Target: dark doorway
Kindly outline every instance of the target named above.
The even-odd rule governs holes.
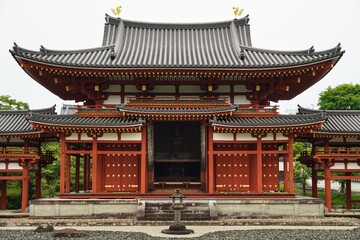
[[[173,188],[175,185],[190,188],[199,188],[201,184],[200,183],[201,148],[200,127],[201,126],[200,122],[184,122],[173,121],[169,122],[154,122],[154,184],[163,187],[161,188],[169,187]]]

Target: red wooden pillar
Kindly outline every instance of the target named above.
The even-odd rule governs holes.
[[[7,182],[6,180],[2,180],[1,183],[1,195],[0,206],[0,210],[4,210],[7,209]],[[4,172],[3,171],[2,176],[6,176],[7,174],[8,173]]]
[[[65,175],[66,182],[65,185],[65,191],[66,193],[70,193],[71,173],[70,174],[71,168],[71,155],[66,154],[65,159],[66,159],[65,170],[66,168]]]
[[[64,134],[61,134],[60,139],[60,194],[64,194],[65,192],[65,153],[66,147],[65,138]]]
[[[76,154],[75,170],[75,192],[78,193],[79,191],[80,173],[80,155],[78,154],[77,156]]]
[[[317,186],[318,181],[317,176],[317,170],[315,170],[315,164],[312,164],[312,197],[317,198],[318,187]]]
[[[141,194],[145,194],[147,190],[147,166],[146,168],[147,164],[146,150],[147,146],[146,141],[147,138],[146,133],[146,126],[143,126],[142,129],[141,136],[142,134],[141,143],[141,155],[140,174],[140,192]]]
[[[256,164],[256,171],[257,173],[255,177],[256,177],[256,185],[255,192],[258,193],[262,193],[262,184],[263,186],[262,177],[263,177],[262,170],[262,145],[261,138],[257,138],[257,147]]]
[[[41,198],[41,166],[42,165],[38,164],[38,168],[36,172],[36,181],[35,185],[36,183],[35,190],[35,197],[36,199]]]
[[[214,192],[214,163],[213,144],[213,129],[210,125],[209,127],[208,142],[208,190],[209,194],[213,194]]]
[[[290,194],[294,194],[294,184],[293,167],[293,133],[291,133],[289,134],[288,149],[288,156],[289,174],[289,192]]]
[[[92,153],[92,193],[97,193],[98,191],[98,183],[97,181],[99,176],[97,176],[98,170],[98,158],[97,149],[98,143],[97,145],[97,140],[95,137],[93,140],[92,148],[93,146]]]
[[[28,166],[25,160],[23,158],[22,161],[23,165],[22,176],[22,200],[21,207],[21,211],[23,214],[28,206],[28,198],[29,176],[28,177],[29,170]]]
[[[283,156],[284,178],[284,192],[289,192],[289,173],[288,175],[289,171],[288,156],[289,155],[285,154]],[[284,151],[287,150],[287,145],[285,144],[284,143],[283,148]]]
[[[346,209],[352,209],[351,190],[351,180],[344,180],[346,181],[345,184],[345,188],[346,200],[345,198],[346,204]],[[348,172],[344,174],[347,176],[351,176],[351,174],[352,173]]]
[[[331,174],[329,161],[328,159],[325,163],[324,177],[325,185],[325,205],[327,208],[330,213],[332,209],[331,189]]]

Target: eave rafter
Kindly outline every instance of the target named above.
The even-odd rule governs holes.
[[[224,126],[213,124],[212,126],[214,130],[214,132],[225,133],[253,133],[256,135],[260,135],[266,133],[276,132],[287,133],[294,133],[294,137],[301,134],[312,133],[313,131],[322,127],[322,123],[316,123],[314,124],[303,125],[291,126],[267,126],[263,127],[251,126],[250,127],[246,126]]]
[[[74,132],[81,133],[88,133],[94,134],[101,133],[111,133],[118,132],[116,133],[129,132],[140,132],[142,128],[142,125],[126,126],[118,127],[114,127],[108,126],[110,127],[102,126],[74,126],[56,125],[52,125],[37,123],[31,123],[32,127],[35,128],[40,129],[45,132],[56,133],[70,133]]]

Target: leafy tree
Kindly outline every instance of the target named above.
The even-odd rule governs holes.
[[[9,95],[0,95],[0,110],[22,110],[29,109],[29,105],[27,103],[20,101],[15,100],[17,99],[12,99]]]
[[[294,181],[297,183],[301,184],[303,192],[303,195],[306,195],[306,182],[311,176],[311,168],[307,167],[306,165],[302,164],[298,161],[297,160],[294,164],[294,171],[293,169],[294,175]],[[298,159],[301,155],[302,152],[307,151],[311,151],[311,146],[307,143],[299,142],[295,142],[293,145],[293,149],[294,159]]]
[[[360,84],[355,84],[349,83],[351,84],[342,84],[337,86],[333,88],[329,87],[324,91],[320,93],[318,104],[319,108],[323,110],[344,110],[349,109],[356,110],[360,110]]]

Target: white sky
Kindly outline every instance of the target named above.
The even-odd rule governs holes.
[[[65,102],[51,93],[29,77],[14,60],[8,50],[13,47],[13,42],[27,49],[38,50],[41,44],[50,49],[69,50],[97,47],[101,45],[106,13],[110,14],[110,9],[118,5],[122,5],[122,19],[153,22],[213,22],[233,19],[232,6],[239,6],[245,9],[243,16],[249,14],[250,20],[252,41],[253,47],[280,50],[300,50],[307,49],[313,45],[316,51],[328,49],[336,46],[340,42],[346,52],[343,57],[331,72],[316,84],[292,100],[279,102],[281,112],[295,112],[298,103],[305,107],[316,108],[319,93],[329,86],[336,86],[343,83],[360,83],[359,63],[360,55],[360,0],[245,0],[241,1],[225,0],[106,0],[99,1],[87,0],[0,0],[0,27],[1,31],[0,42],[0,95],[9,95],[13,98],[29,103],[31,109],[49,107],[56,104],[58,108]]]

